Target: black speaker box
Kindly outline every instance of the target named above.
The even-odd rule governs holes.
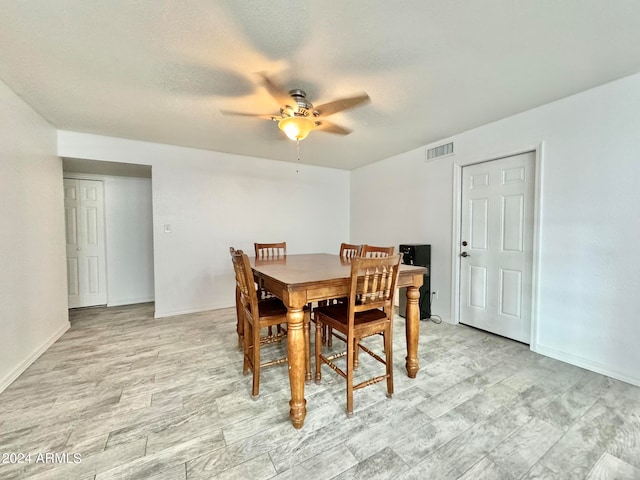
[[[409,265],[415,265],[427,267],[430,272],[424,275],[423,284],[420,288],[420,297],[419,301],[420,311],[420,319],[422,320],[431,318],[430,303],[430,273],[431,245],[421,244],[403,244],[399,246],[399,253],[402,254],[402,263]],[[399,314],[406,319],[406,306],[407,302],[406,295],[406,288],[401,288],[399,294]]]

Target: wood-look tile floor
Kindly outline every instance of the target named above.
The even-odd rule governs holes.
[[[383,383],[355,392],[355,417],[345,417],[345,382],[324,366],[322,384],[306,386],[308,415],[301,431],[292,428],[288,414],[289,387],[286,366],[264,370],[259,400],[250,400],[250,376],[241,375],[242,356],[236,347],[235,308],[154,320],[152,303],[135,306],[78,310],[71,313],[71,329],[0,395],[0,452],[32,453],[31,464],[0,464],[0,479],[135,480],[260,479],[623,479],[640,479],[640,388],[529,352],[529,347],[464,326],[422,322],[420,336],[420,371],[416,379],[409,379],[404,368],[404,319],[396,318],[394,350],[395,396],[386,398]],[[70,463],[35,463],[37,453],[69,453]],[[363,354],[359,374],[363,375],[381,367]],[[81,455],[81,463],[73,463],[73,453]]]

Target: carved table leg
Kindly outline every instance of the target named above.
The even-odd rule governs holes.
[[[418,344],[420,315],[419,308],[419,299],[420,295],[419,288],[415,286],[409,286],[406,292],[407,299],[406,314],[406,339],[407,349],[406,366],[409,378],[415,378],[419,369],[418,360]]]
[[[304,313],[302,307],[298,309],[290,308],[287,314],[288,330],[287,337],[289,377],[291,390],[290,411],[290,416],[294,427],[298,429],[302,427],[306,413],[306,401],[304,397],[305,373],[305,365],[306,361],[305,354],[306,349],[303,328]]]

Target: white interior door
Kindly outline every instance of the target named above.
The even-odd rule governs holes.
[[[102,181],[71,179],[64,178],[67,268],[68,278],[68,299],[70,308],[103,305],[107,303],[106,275],[106,263],[104,221],[104,203],[103,186]]]
[[[462,199],[460,279],[460,322],[526,343],[530,343],[533,259],[534,174],[535,162],[535,152],[531,152],[464,167],[462,171]]]

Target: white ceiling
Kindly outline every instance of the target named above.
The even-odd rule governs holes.
[[[301,162],[345,169],[361,166],[640,71],[640,1],[634,0],[421,0],[400,2],[361,0],[284,1],[248,0],[10,0],[2,1],[0,20],[0,78],[57,128],[290,161],[297,161],[295,143],[285,139],[274,122],[253,118],[221,116],[220,109],[276,114],[278,106],[257,80],[255,72],[266,72],[288,89],[303,88],[315,105],[363,91],[371,96],[371,103],[330,117],[331,121],[354,130],[348,137],[316,132],[300,143]]]

